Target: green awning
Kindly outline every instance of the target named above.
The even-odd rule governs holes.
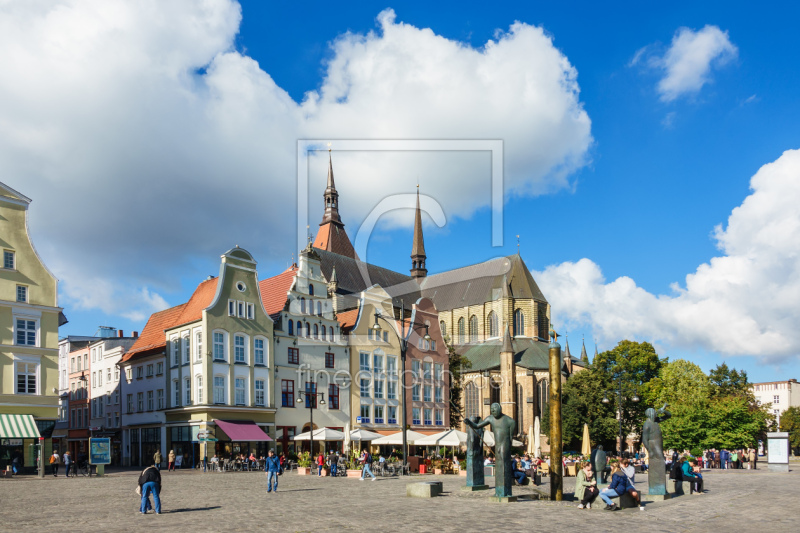
[[[40,434],[33,416],[29,415],[0,414],[0,438],[32,439],[36,439],[40,438]]]

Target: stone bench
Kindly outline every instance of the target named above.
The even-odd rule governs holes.
[[[407,497],[428,498],[436,497],[443,492],[443,483],[440,481],[429,481],[427,482],[420,482],[407,484]]]
[[[678,481],[671,479],[667,479],[666,488],[667,486],[667,491],[675,495],[683,495],[691,493],[691,481]],[[703,488],[706,489],[707,480],[703,478]]]
[[[611,500],[616,503],[618,507],[622,509],[629,508],[637,508],[638,506],[635,499],[628,493],[626,491],[622,496],[610,497]],[[598,509],[603,510],[605,507],[605,503],[598,494],[598,496],[592,504],[592,510],[596,510]]]

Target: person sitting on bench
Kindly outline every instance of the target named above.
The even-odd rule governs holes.
[[[690,494],[703,494],[703,482],[702,475],[699,470],[696,459],[692,458],[689,461],[684,460],[681,466],[682,480],[690,482]]]

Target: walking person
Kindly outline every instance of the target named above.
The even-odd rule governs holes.
[[[168,471],[173,471],[174,473],[175,467],[175,460],[176,456],[174,452],[174,450],[170,450],[168,456]]]
[[[336,455],[332,450],[329,454],[327,461],[330,469],[330,475],[335,478],[337,474],[337,462],[338,460]]]
[[[267,489],[267,493],[273,492],[277,493],[278,487],[278,477],[282,472],[282,467],[280,463],[280,459],[276,456],[274,450],[270,449],[268,453],[268,456],[265,461],[265,473],[267,477],[268,488]]]
[[[60,458],[58,453],[54,450],[52,455],[51,456],[50,461],[50,465],[51,465],[53,469],[53,473],[54,477],[57,477],[59,466]]]
[[[157,450],[154,455],[154,463],[157,469],[160,471],[161,466],[162,462],[162,455],[160,451],[161,450]]]
[[[748,457],[749,463],[749,467],[751,470],[755,470],[756,468],[757,453],[755,449],[751,448],[749,451]]]
[[[363,450],[361,456],[360,461],[363,466],[360,481],[364,481],[365,477],[365,474],[369,474],[372,479],[370,480],[375,481],[377,477],[372,473],[371,468],[373,461],[372,455],[366,450]]]
[[[321,451],[316,460],[318,468],[318,477],[321,477],[321,473],[325,465],[325,460],[323,455]]]
[[[155,464],[146,468],[141,474],[139,478],[138,483],[141,495],[141,500],[140,513],[145,515],[151,507],[149,497],[152,493],[155,514],[161,514],[161,503],[160,499],[161,483],[161,475]]]
[[[68,479],[70,476],[70,469],[73,461],[71,455],[69,451],[66,451],[63,458],[65,466],[65,474]]]

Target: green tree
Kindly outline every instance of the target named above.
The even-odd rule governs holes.
[[[457,353],[455,349],[451,344],[447,344],[449,362],[450,382],[450,391],[449,395],[450,407],[450,427],[460,427],[462,421],[464,417],[461,411],[461,400],[463,389],[463,380],[462,375],[463,371],[471,368],[471,361],[465,357]]]
[[[800,407],[791,407],[782,413],[780,420],[780,431],[784,431],[789,433],[790,447],[795,448],[800,447]]]
[[[708,409],[708,427],[705,447],[725,448],[730,449],[744,447],[756,447],[758,438],[763,438],[770,422],[775,418],[763,408],[753,405],[748,398],[740,395],[736,395],[712,400]]]
[[[614,414],[617,401],[617,389],[621,383],[622,389],[621,416],[623,437],[632,433],[638,434],[645,416],[646,402],[641,401],[637,402],[633,401],[634,395],[642,395],[647,392],[650,381],[658,377],[661,368],[668,360],[660,358],[651,344],[646,342],[638,342],[623,340],[614,349],[601,353],[596,356],[592,366],[599,375],[599,381],[609,401]]]
[[[613,405],[602,403],[603,393],[603,376],[590,366],[586,369],[575,373],[567,380],[562,389],[562,435],[565,446],[569,449],[580,449],[583,433],[583,428],[585,423],[589,425],[590,437],[593,447],[600,443],[608,450],[614,450],[618,428]],[[549,430],[549,421],[545,431]]]
[[[740,396],[748,398],[751,402],[755,400],[750,390],[746,370],[738,371],[734,368],[730,368],[724,362],[710,371],[709,380],[711,385],[710,394],[712,399],[725,398],[735,396]]]

